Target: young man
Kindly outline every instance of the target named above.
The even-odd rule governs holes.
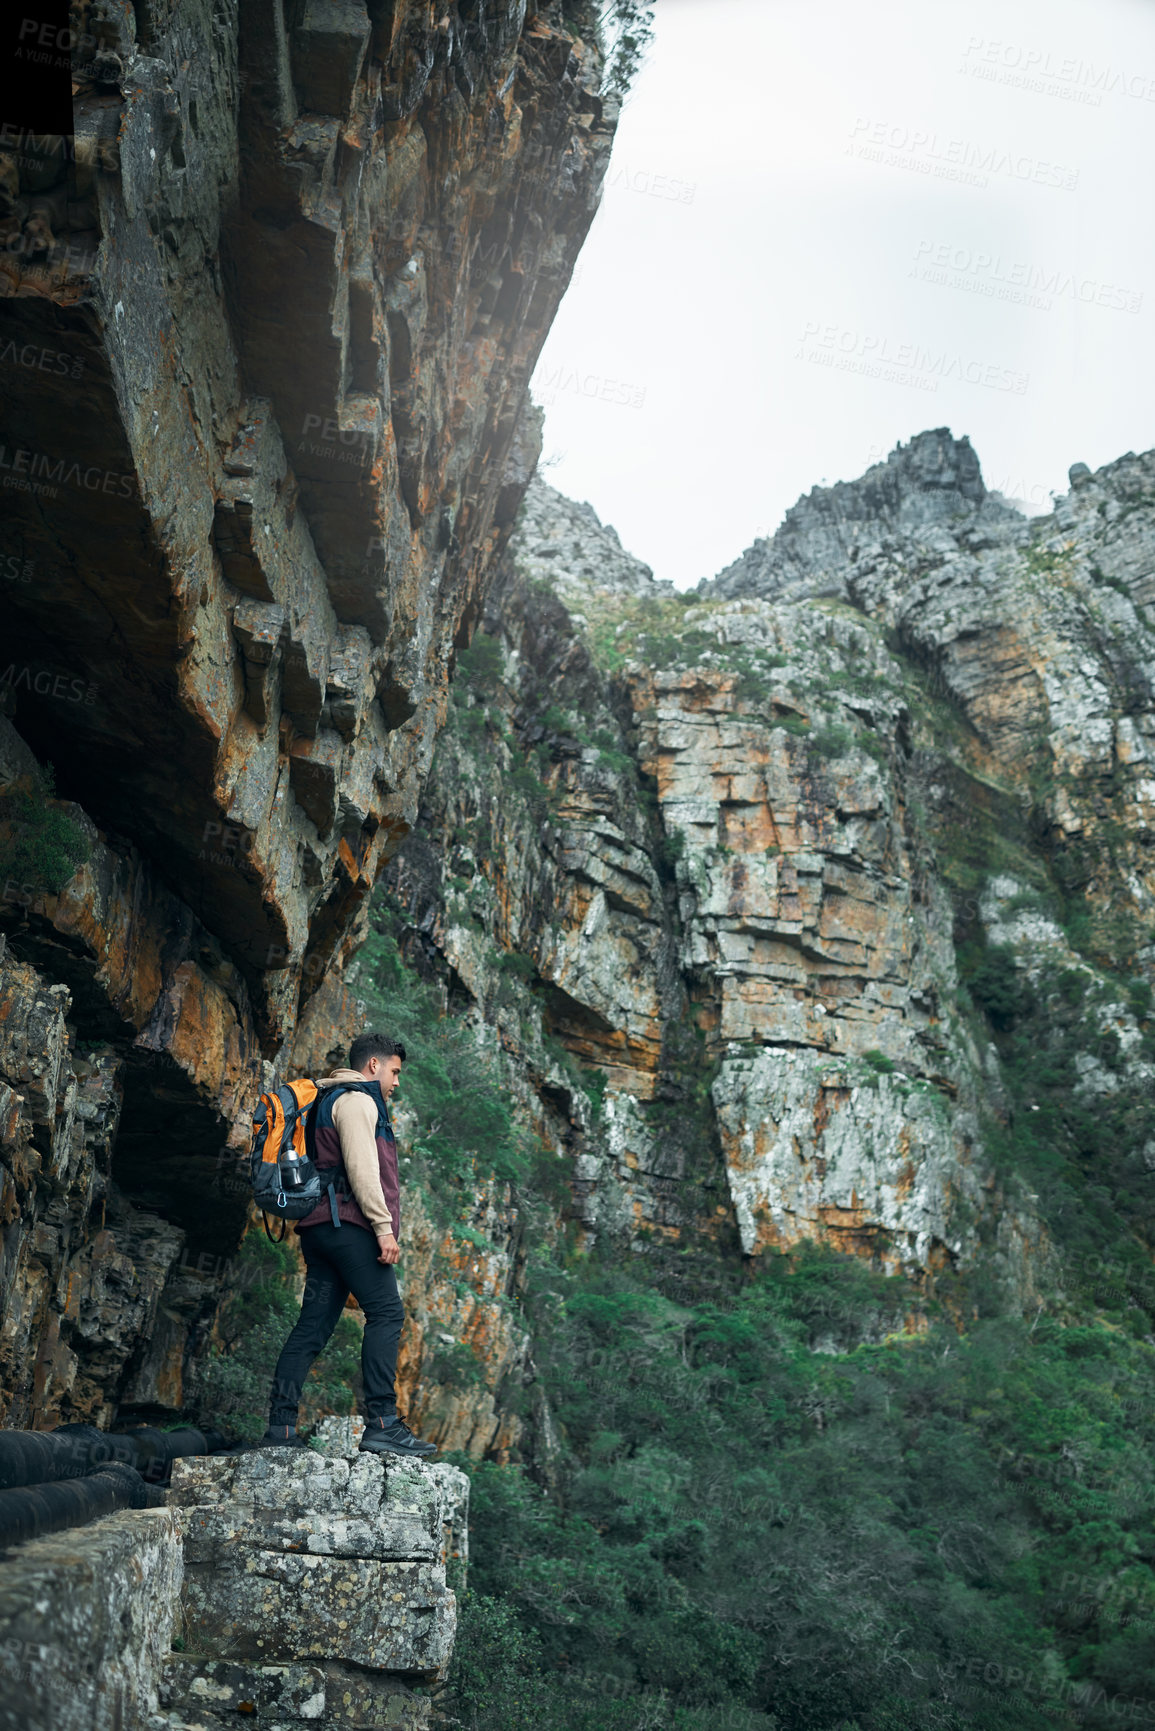
[[[395,1388],[397,1351],[404,1313],[396,1276],[400,1214],[397,1154],[387,1103],[397,1086],[406,1048],[399,1042],[377,1033],[364,1033],[351,1044],[348,1067],[322,1080],[315,1124],[315,1155],[320,1171],[332,1173],[340,1226],[333,1222],[329,1195],[297,1225],[307,1273],[301,1313],[280,1355],[272,1386],[269,1427],[259,1446],[305,1446],[295,1432],[301,1388],[311,1366],[331,1336],[351,1291],[366,1318],[361,1359],[367,1423],[360,1449],[420,1457],[436,1452],[436,1445],[417,1439],[397,1414]]]

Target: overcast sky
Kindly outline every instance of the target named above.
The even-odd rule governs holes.
[[[854,477],[920,429],[942,426],[971,437],[989,486],[1045,509],[1076,460],[1094,466],[1155,445],[1155,219],[1155,0],[738,0],[657,0],[656,42],[623,112],[603,199],[534,377],[534,397],[546,406],[544,476],[565,493],[589,501],[629,548],[681,588],[718,573],[813,485]]]

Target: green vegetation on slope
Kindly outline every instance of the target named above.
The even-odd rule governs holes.
[[[543,1486],[523,1467],[457,1460],[472,1475],[471,1570],[449,1692],[451,1709],[469,1731],[633,1731],[637,1727],[866,1731],[1102,1725],[1155,1712],[1147,1653],[1155,1622],[1151,1519],[1155,1488],[1149,1430],[1155,1403],[1155,1350],[1107,1313],[1064,1325],[1044,1314],[1030,1323],[985,1311],[962,1334],[953,1318],[932,1313],[927,1331],[840,1353],[812,1350],[815,1339],[879,1335],[909,1308],[909,1288],[826,1251],[762,1259],[733,1301],[674,1305],[613,1251],[577,1257],[568,1233],[544,1230],[542,1187],[557,1167],[531,1158],[470,1029],[437,1013],[437,995],[406,970],[387,931],[378,933],[373,968],[380,996],[414,1045],[406,1092],[421,1116],[450,1102],[435,1054],[462,1041],[475,1055],[462,1124],[435,1148],[419,1134],[421,1180],[446,1215],[460,1205],[464,1150],[479,1181],[492,1153],[518,1146],[523,1164],[506,1167],[539,1229],[530,1233],[526,1299],[537,1369],[563,1440]],[[481,1143],[491,1113],[499,1133]]]
[[[0,824],[8,831],[0,845],[0,877],[13,888],[8,892],[20,896],[46,892],[56,894],[71,878],[78,867],[91,857],[92,843],[78,824],[65,812],[50,803],[55,795],[53,766],[49,763],[41,769],[39,787],[12,788],[0,801]]]
[[[770,1258],[733,1307],[675,1308],[609,1264],[557,1269],[537,1289],[536,1355],[567,1442],[553,1495],[512,1466],[473,1468],[471,1580],[453,1676],[457,1707],[467,1727],[774,1726],[822,1731],[1055,1726],[1079,1703],[1081,1724],[1105,1725],[1150,1691],[1148,1657],[1155,1607],[1151,1568],[1152,1453],[1146,1438],[1155,1390],[1152,1350],[1105,1326],[1070,1329],[995,1318],[963,1335],[939,1322],[925,1336],[830,1356],[808,1350],[815,1315],[864,1314],[891,1298],[865,1269],[817,1252],[790,1263]],[[532,1676],[536,1706],[517,1713],[517,1693]]]
[[[364,993],[379,1023],[401,1038],[408,1051],[397,1101],[414,1111],[419,1126],[402,1160],[405,1183],[419,1185],[441,1219],[455,1217],[457,1206],[444,1213],[464,1185],[472,1192],[480,1183],[525,1181],[537,1152],[537,1144],[515,1120],[489,1051],[466,1022],[443,1014],[437,988],[423,983],[403,961],[393,934],[398,918],[383,895],[378,900],[371,933],[359,954],[358,989]]]
[[[1155,1276],[1147,1243],[1155,1191],[1155,1101],[1133,1072],[1135,1064],[1155,1065],[1155,1022],[1146,1020],[1151,990],[1145,981],[1121,981],[1058,961],[1036,967],[1028,977],[1010,947],[970,944],[960,952],[961,974],[972,1000],[986,1013],[1009,1091],[1010,1110],[986,1127],[985,1142],[997,1165],[1031,1185],[1040,1214],[1072,1277],[1072,1298],[1095,1288],[1098,1304],[1112,1319],[1143,1339],[1155,1330]],[[1106,1266],[1115,1272],[1105,1284],[1099,1275]]]

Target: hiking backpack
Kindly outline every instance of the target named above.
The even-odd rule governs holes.
[[[254,1114],[250,1161],[250,1172],[255,1204],[262,1212],[267,1236],[280,1243],[287,1232],[287,1221],[303,1219],[321,1203],[327,1192],[334,1225],[340,1225],[333,1181],[317,1168],[315,1158],[315,1118],[321,1092],[313,1080],[299,1079],[262,1094]],[[279,1237],[270,1232],[268,1215],[282,1219]]]

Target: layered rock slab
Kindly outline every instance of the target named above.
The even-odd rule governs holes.
[[[983,1200],[973,1168],[978,1142],[978,1121],[961,1122],[937,1088],[857,1063],[833,1064],[815,1052],[765,1047],[754,1057],[726,1057],[711,1088],[744,1250],[751,1255],[768,1248],[787,1249],[802,1239],[821,1236],[840,1249],[893,1268],[935,1270],[960,1257],[967,1245],[952,1216],[960,1196],[975,1206]]]
[[[321,1661],[414,1681],[443,1677],[451,1653],[456,1622],[456,1597],[446,1586],[446,1564],[453,1526],[464,1511],[463,1475],[449,1467],[368,1455],[328,1458],[310,1451],[257,1451],[236,1458],[182,1462],[175,1468],[169,1501],[180,1510],[187,1562],[182,1600],[185,1641],[191,1651],[255,1667]]]
[[[18,1546],[0,1563],[0,1726],[6,1731],[118,1731],[147,1724],[158,1709],[159,1689],[174,1630],[182,1573],[179,1518],[170,1510],[121,1512],[81,1528]]]
[[[20,727],[90,795],[94,819],[132,837],[244,970],[269,1054],[291,1034],[298,1007],[333,961],[380,865],[408,824],[435,735],[454,648],[469,631],[539,445],[527,382],[595,206],[615,117],[598,95],[599,52],[513,0],[466,18],[406,2],[372,31],[363,9],[260,7],[222,24],[206,0],[124,18],[115,78],[77,77],[77,135],[102,139],[83,197],[93,242],[79,254],[66,245],[71,216],[47,253],[24,234],[3,255],[0,329],[21,350],[65,357],[65,372],[11,367],[1,458],[13,547],[38,579],[11,597],[8,682],[20,698]],[[5,141],[5,172],[63,201],[69,182],[67,141]],[[65,671],[88,695],[71,706],[42,696]]]

